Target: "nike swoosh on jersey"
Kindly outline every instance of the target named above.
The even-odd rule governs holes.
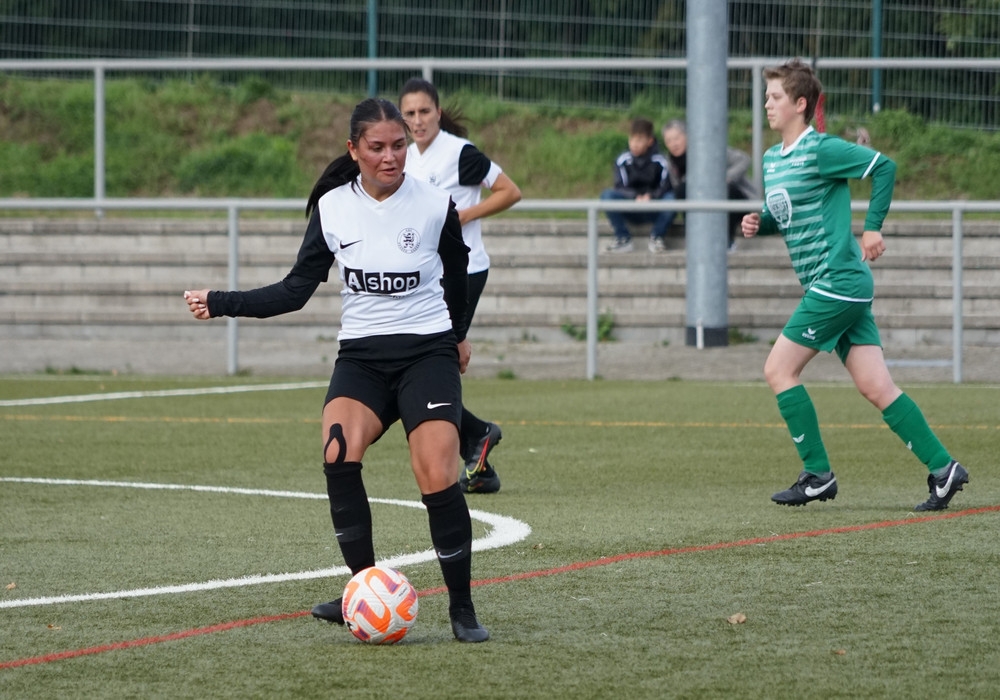
[[[830,480],[817,489],[810,486],[806,486],[805,490],[805,495],[810,498],[813,498],[825,492],[829,487],[835,483],[835,478],[831,478]]]
[[[945,498],[951,489],[952,484],[956,470],[956,466],[954,464],[949,472],[947,481],[943,487],[935,485],[936,495],[940,498]]]
[[[792,437],[793,442],[797,444],[802,442],[805,438],[805,434],[801,434],[801,435]]]
[[[339,244],[340,249],[345,249],[358,243],[362,241],[360,239],[358,240],[346,243],[342,242]]]
[[[451,406],[451,402],[437,403],[427,402],[427,409],[432,410],[440,407],[447,406]]]

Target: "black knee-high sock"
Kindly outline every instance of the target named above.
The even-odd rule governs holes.
[[[375,564],[370,507],[361,474],[362,462],[324,463],[331,516],[336,537],[346,565],[355,573]]]
[[[477,456],[468,454],[470,444],[474,445],[486,432],[488,427],[488,423],[474,415],[463,406],[460,429],[460,449],[463,460],[467,460]]]
[[[441,568],[445,584],[449,592],[450,608],[471,607],[471,554],[472,532],[471,518],[461,489],[457,483],[442,491],[422,496],[422,501],[427,509],[432,542]]]

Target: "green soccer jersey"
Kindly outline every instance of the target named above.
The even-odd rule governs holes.
[[[768,150],[763,157],[764,201],[760,234],[780,233],[784,238],[794,270],[805,291],[847,301],[869,302],[873,297],[873,280],[868,264],[862,260],[862,251],[852,232],[848,180],[872,177],[872,190],[864,229],[880,231],[891,201],[896,167],[891,159],[869,148],[844,141],[837,137],[819,133],[810,127],[790,146],[784,149],[780,143]]]

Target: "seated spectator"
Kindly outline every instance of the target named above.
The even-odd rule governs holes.
[[[624,200],[647,201],[671,198],[671,190],[666,159],[657,149],[652,121],[640,118],[632,121],[628,140],[629,148],[616,159],[614,166],[614,187],[603,191],[599,197],[603,200]],[[610,252],[617,253],[631,252],[633,248],[632,238],[627,223],[652,223],[650,250],[665,250],[663,239],[676,214],[672,211],[650,212],[636,212],[606,211],[607,217],[614,230],[615,242],[606,249]]]
[[[663,128],[663,139],[667,152],[669,176],[674,197],[683,200],[686,196],[686,154],[687,144],[686,125],[684,120],[670,120]],[[747,173],[751,164],[751,157],[741,150],[729,147],[727,151],[726,176],[727,194],[728,200],[741,200],[758,199],[761,195],[754,183],[748,178]],[[730,250],[735,249],[735,232],[740,226],[744,212],[729,212],[728,221],[728,241]]]

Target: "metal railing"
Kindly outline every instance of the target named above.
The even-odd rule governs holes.
[[[241,211],[303,211],[305,200],[284,199],[205,198],[201,199],[164,198],[0,199],[0,210],[33,210],[92,211],[104,210],[153,211],[226,211],[228,221],[228,238],[227,283],[230,290],[239,289],[239,216]],[[511,209],[515,212],[581,212],[586,214],[587,239],[586,366],[586,379],[594,379],[597,375],[598,311],[598,211],[620,211],[745,211],[749,208],[759,208],[761,202],[675,200],[640,203],[625,201],[581,199],[577,200],[522,200]],[[1000,213],[1000,201],[979,201],[943,200],[939,201],[895,201],[890,211],[914,213],[951,213],[952,229],[952,366],[954,383],[962,383],[963,345],[963,222],[967,213]],[[237,318],[227,318],[227,373],[238,373],[239,322]],[[852,202],[852,211],[867,211],[868,201]]]

